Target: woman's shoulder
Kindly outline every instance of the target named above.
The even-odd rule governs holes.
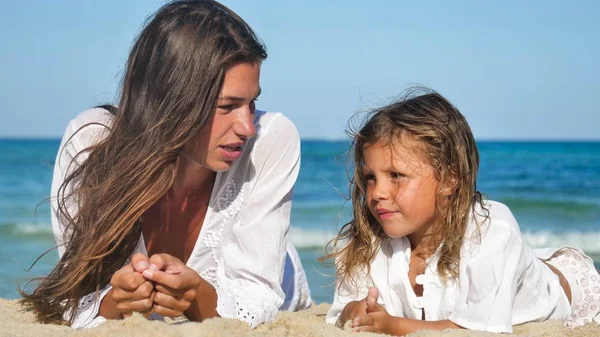
[[[293,122],[283,114],[279,112],[269,112],[256,110],[255,124],[256,128],[256,142],[262,142],[275,141],[288,143],[289,144],[298,144],[300,139],[298,130]]]
[[[111,126],[112,124],[113,115],[109,111],[99,107],[88,109],[80,113],[69,122],[69,126],[71,126],[79,129],[85,126],[89,126],[92,127],[96,126],[105,128]]]
[[[107,132],[111,126],[113,116],[107,110],[100,108],[92,108],[82,112],[69,121],[62,138],[61,148],[65,149],[73,156],[87,148],[97,143],[106,137]]]

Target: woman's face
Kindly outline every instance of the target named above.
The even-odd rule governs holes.
[[[184,157],[204,167],[216,172],[228,170],[241,155],[243,146],[249,138],[254,136],[256,131],[254,122],[255,112],[255,100],[260,94],[260,63],[241,63],[232,67],[226,72],[223,84],[218,100],[216,109],[209,119],[206,125],[194,139],[183,150]]]

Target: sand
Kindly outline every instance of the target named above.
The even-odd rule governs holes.
[[[140,315],[135,315],[127,319],[119,321],[110,321],[96,328],[87,330],[74,330],[66,326],[46,325],[35,323],[33,315],[28,312],[23,312],[16,301],[0,299],[0,336],[58,336],[62,337],[77,336],[92,336],[96,337],[109,336],[157,336],[173,337],[184,336],[188,337],[231,336],[296,336],[300,337],[319,336],[335,337],[342,336],[383,336],[374,334],[364,333],[357,334],[350,331],[345,331],[324,323],[324,317],[330,305],[324,304],[315,306],[308,310],[295,313],[283,312],[279,314],[275,321],[252,330],[244,322],[219,318],[207,320],[201,323],[187,323],[176,325],[168,325],[162,322],[148,321]],[[561,321],[549,321],[540,323],[530,323],[515,327],[515,334],[526,336],[567,336],[600,337],[600,326],[593,324],[574,329],[565,328]],[[419,331],[408,336],[439,337],[468,336],[483,337],[500,336],[497,334],[484,332],[460,330],[448,330],[444,331]]]

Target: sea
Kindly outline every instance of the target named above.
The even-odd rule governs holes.
[[[488,198],[504,203],[511,208],[529,245],[533,247],[554,247],[562,245],[572,245],[580,247],[597,262],[600,262],[600,142],[518,141],[478,141],[481,163],[477,186]],[[29,279],[47,274],[57,261],[50,221],[50,214],[48,201],[54,162],[60,139],[0,139],[0,298],[19,299],[17,288]],[[325,253],[324,246],[351,217],[351,203],[348,199],[347,157],[350,143],[346,141],[302,140],[301,170],[295,187],[291,221],[290,238],[299,251],[315,303],[332,302],[334,290],[334,270],[319,262],[318,258]],[[31,266],[44,252],[48,253]]]

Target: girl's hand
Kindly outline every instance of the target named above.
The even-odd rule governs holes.
[[[175,317],[180,316],[189,308],[191,304],[196,298],[196,290],[200,283],[201,279],[197,272],[189,268],[180,260],[168,254],[156,254],[149,258],[149,267],[141,274],[145,279],[155,283],[155,290],[153,311],[163,316],[170,317]]]
[[[367,307],[366,298],[359,301],[354,301],[350,302],[345,306],[340,315],[335,325],[342,330],[347,321],[350,321],[357,317],[362,316],[367,314]]]
[[[393,327],[393,321],[395,317],[391,316],[382,306],[377,303],[377,299],[379,296],[379,292],[377,288],[370,288],[367,297],[365,298],[366,308],[366,314],[356,317],[352,321],[352,327],[354,332],[371,332],[393,334],[391,331]]]
[[[147,317],[152,313],[154,292],[154,286],[142,276],[142,272],[149,267],[148,259],[144,254],[137,253],[131,256],[131,263],[123,267],[113,274],[110,283],[112,287],[108,295],[116,304],[116,308],[122,317],[127,317],[131,316],[132,312],[138,312]],[[114,319],[119,317],[110,317]]]

